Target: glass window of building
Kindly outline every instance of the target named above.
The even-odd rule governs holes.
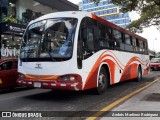
[[[16,36],[9,34],[2,34],[1,37],[1,57],[4,58],[17,58],[19,54],[19,50],[22,38],[22,36]]]
[[[122,6],[118,6],[111,3],[111,0],[103,0],[103,1],[101,0],[98,5],[98,6],[94,3],[89,3],[84,0],[85,1],[85,5],[83,1],[82,7],[83,6],[84,6],[82,10],[85,10],[90,12],[94,11],[94,14],[98,16],[103,17],[103,19],[108,20],[113,23],[121,27],[125,28],[131,21],[129,17],[129,14],[127,13],[122,13],[120,10],[121,7],[122,9]],[[118,18],[119,20],[119,21],[117,20]],[[99,10],[101,11],[98,11]],[[125,19],[127,20],[124,20]]]

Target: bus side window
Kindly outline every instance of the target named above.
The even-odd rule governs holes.
[[[101,49],[105,49],[109,47],[109,45],[107,41],[108,37],[107,39],[106,34],[105,25],[100,23],[98,24],[99,30],[99,37],[98,35],[99,47]]]
[[[113,29],[113,36],[116,41],[115,43],[117,43],[115,45],[116,49],[120,50],[124,50],[124,46],[123,37],[123,33],[122,33],[118,30],[117,29]]]
[[[87,28],[82,29],[82,33],[83,47],[83,52],[84,58],[87,58],[93,54],[95,50],[94,45],[94,38],[93,33],[94,35],[94,29],[90,27],[85,27]]]
[[[94,42],[93,35],[94,31],[93,33],[93,28],[87,28],[87,39],[86,43],[87,49],[86,48],[87,52],[94,52]]]
[[[132,41],[133,49],[134,52],[138,52],[138,48],[136,42],[136,38],[134,37],[132,37]]]
[[[140,39],[136,38],[136,45],[138,50],[136,51],[139,52],[140,50],[140,45],[139,40]]]
[[[148,46],[146,41],[144,42],[145,50],[145,54],[148,54]]]
[[[106,38],[109,45],[109,49],[114,49],[114,41],[112,35],[112,29],[110,27],[106,26]]]
[[[143,43],[144,54],[146,54],[146,45],[144,40]]]
[[[99,49],[97,44],[99,43],[96,43],[100,41],[98,41],[99,31],[97,27],[97,21],[88,17],[85,17],[82,21],[81,25],[82,24],[84,23],[86,24],[82,27],[81,28],[81,38],[83,42],[83,59],[85,59],[91,56],[92,55]]]
[[[131,51],[132,53],[133,49],[133,48],[131,40],[131,36],[129,34],[125,34],[125,50],[127,51]]]
[[[144,41],[140,40],[139,41],[140,49],[139,47],[140,53],[143,53],[143,42]]]

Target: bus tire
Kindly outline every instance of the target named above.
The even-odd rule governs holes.
[[[94,89],[95,93],[99,95],[104,93],[107,89],[109,81],[108,83],[109,79],[108,78],[108,73],[105,68],[106,67],[101,67],[98,77],[98,84],[97,88]]]
[[[137,72],[137,76],[136,81],[138,82],[142,80],[142,70],[140,66],[139,65]]]

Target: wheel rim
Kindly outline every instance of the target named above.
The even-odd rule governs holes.
[[[106,78],[104,74],[102,72],[99,76],[99,81],[98,85],[100,86],[98,86],[102,91],[105,87],[106,85]]]

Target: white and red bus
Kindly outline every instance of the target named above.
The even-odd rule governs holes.
[[[18,66],[18,70],[20,74],[18,81],[20,85],[33,87],[40,88],[53,89],[76,90],[76,91],[81,90],[93,89],[99,94],[103,93],[106,89],[108,85],[112,85],[119,82],[136,78],[137,80],[141,80],[143,75],[149,73],[149,62],[148,47],[147,40],[139,36],[113,24],[105,20],[90,13],[78,11],[74,12],[60,12],[48,14],[30,22],[25,32],[24,36],[24,40],[22,41],[19,60]]]

